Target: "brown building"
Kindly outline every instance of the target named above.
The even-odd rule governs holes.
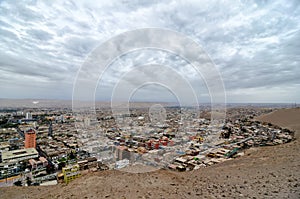
[[[25,134],[25,148],[36,148],[36,131],[32,129],[28,130]]]
[[[32,170],[46,167],[48,164],[48,160],[47,162],[46,158],[43,157],[39,157],[38,161],[36,157],[36,159],[30,159],[29,162],[31,166]]]

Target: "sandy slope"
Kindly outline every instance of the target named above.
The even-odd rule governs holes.
[[[89,174],[67,185],[63,185],[44,187],[22,187],[0,188],[0,198],[107,198],[300,198],[300,162],[299,139],[290,143],[278,146],[255,148],[249,149],[244,157],[195,171],[179,173],[162,170],[150,173],[134,174],[117,171],[108,171]],[[263,116],[258,119],[294,129],[298,138],[300,134],[300,109],[283,109],[267,115]]]
[[[270,122],[278,125],[282,127],[284,127],[295,130],[300,130],[300,108],[297,108],[293,109],[281,109],[269,114],[264,115],[259,117],[258,119],[262,121]],[[300,133],[298,133],[297,135],[296,133],[297,138],[300,138]]]

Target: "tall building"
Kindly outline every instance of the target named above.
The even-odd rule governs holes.
[[[32,119],[32,114],[29,112],[27,112],[26,115],[26,119]]]
[[[89,127],[91,122],[90,119],[91,118],[86,117],[88,118],[84,118],[84,125],[85,127]]]
[[[36,131],[33,129],[28,130],[25,134],[25,148],[36,148]]]
[[[52,125],[52,121],[49,122],[48,135],[50,137],[52,137],[53,133]]]

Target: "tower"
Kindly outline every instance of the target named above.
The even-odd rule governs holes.
[[[51,120],[49,124],[48,135],[50,137],[52,137],[53,133],[52,125],[52,121]]]
[[[27,112],[26,115],[26,119],[32,119],[32,114],[29,112]]]
[[[36,131],[33,129],[28,130],[25,134],[25,148],[36,148]]]

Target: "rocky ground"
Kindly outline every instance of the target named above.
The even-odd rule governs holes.
[[[254,148],[248,149],[243,157],[211,166],[207,168],[182,173],[163,170],[147,173],[139,173],[135,174],[118,171],[106,171],[88,174],[74,181],[67,185],[61,184],[56,186],[38,187],[18,187],[0,188],[0,198],[105,198],[300,198],[300,150],[299,146],[300,132],[300,108],[296,109],[282,109],[256,119],[263,121],[271,122],[280,126],[292,129],[296,131],[296,140],[286,144],[274,146]]]

